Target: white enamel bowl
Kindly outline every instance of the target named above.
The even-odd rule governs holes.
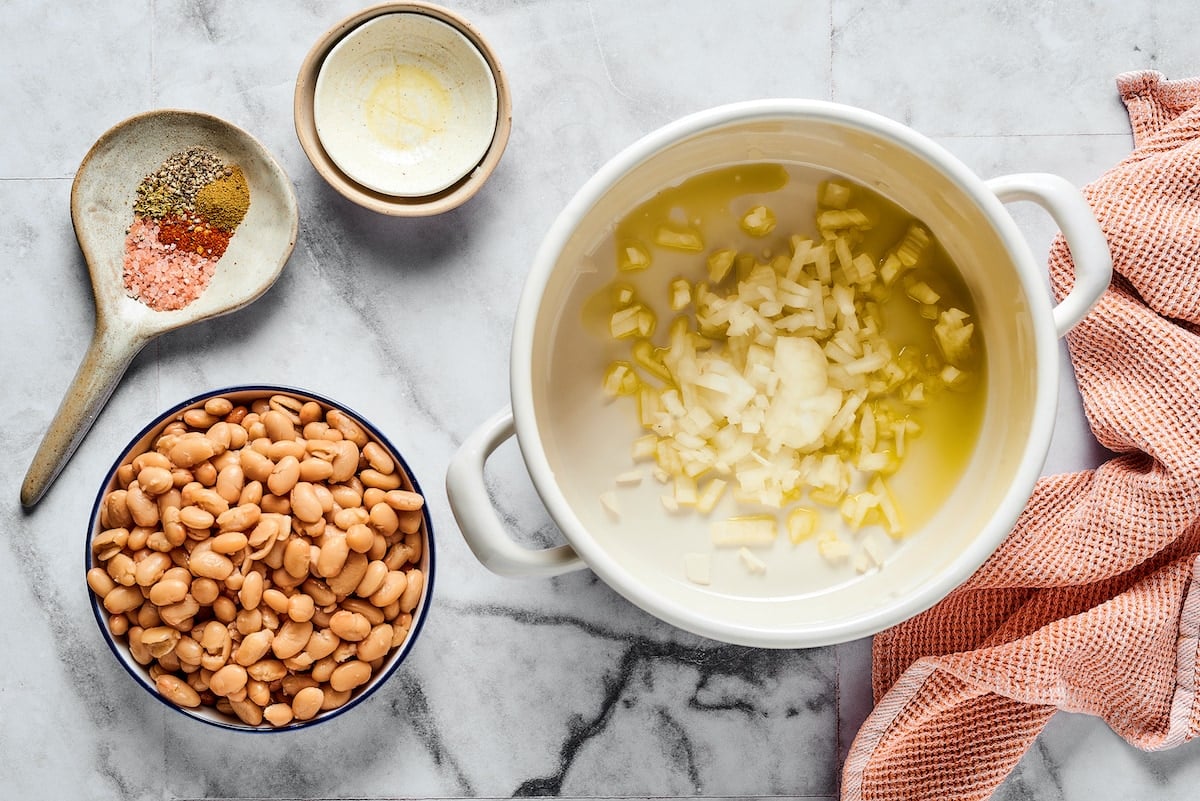
[[[466,19],[448,9],[426,2],[399,2],[370,6],[337,23],[314,44],[299,69],[294,98],[295,131],[303,149],[320,176],[342,196],[370,210],[393,216],[428,216],[452,210],[477,194],[499,163],[511,132],[511,96],[505,73],[487,41]]]
[[[442,20],[421,13],[390,13],[373,18],[344,36],[323,60],[317,80],[313,109],[318,136],[333,161],[350,177],[369,188],[388,195],[418,197],[436,194],[457,182],[480,162],[492,140],[496,129],[497,91],[493,75],[481,52],[457,29]]]
[[[933,141],[894,121],[854,108],[817,101],[765,100],[733,104],[694,114],[652,133],[617,155],[584,186],[554,222],[534,260],[518,308],[512,343],[511,406],[474,431],[456,455],[446,476],[449,500],[467,542],[484,565],[502,575],[549,575],[587,567],[641,608],[683,629],[722,641],[761,647],[809,647],[841,642],[876,633],[931,606],[978,568],[1004,538],[1029,497],[1047,452],[1055,413],[1058,370],[1057,339],[1084,315],[1110,282],[1111,263],[1105,239],[1081,194],[1062,179],[1046,175],[1015,175],[983,181]],[[613,278],[612,253],[594,253],[617,219],[657,192],[701,171],[751,161],[809,165],[871,187],[926,223],[959,268],[974,299],[987,360],[986,396],[980,435],[968,463],[944,503],[889,554],[882,568],[861,575],[811,559],[788,558],[786,541],[768,556],[767,576],[739,576],[706,587],[687,582],[680,567],[681,553],[707,541],[707,522],[695,515],[672,515],[651,503],[629,505],[615,521],[597,499],[629,465],[629,444],[640,432],[630,409],[605,401],[599,383],[610,354],[582,324],[584,300]],[[529,550],[514,543],[490,505],[481,474],[488,455],[514,432],[536,489],[567,543],[547,550]],[[1048,296],[1043,273],[1003,203],[1026,199],[1045,207],[1063,231],[1078,265],[1074,289],[1055,307]]]

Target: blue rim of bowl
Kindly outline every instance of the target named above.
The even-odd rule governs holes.
[[[429,506],[426,502],[421,509],[426,534],[424,547],[428,563],[421,603],[405,640],[389,658],[393,662],[381,674],[372,677],[371,685],[343,705],[309,720],[276,727],[265,725],[256,726],[208,718],[173,703],[160,694],[144,668],[135,669],[117,647],[114,637],[108,628],[106,613],[98,596],[88,588],[93,613],[105,642],[117,661],[134,680],[159,702],[189,719],[227,731],[251,734],[275,734],[303,730],[338,717],[361,703],[387,682],[408,656],[423,626],[431,605],[436,569],[433,525],[429,514]],[[311,399],[329,408],[335,408],[350,415],[395,456],[414,490],[424,496],[416,477],[401,453],[382,432],[356,411],[323,395],[304,389],[282,385],[237,385],[204,392],[178,403],[158,415],[126,443],[105,475],[89,518],[84,557],[85,574],[93,565],[91,547],[96,531],[101,504],[109,491],[109,487],[131,448],[155,429],[164,425],[183,410],[209,398],[238,393],[289,393]]]

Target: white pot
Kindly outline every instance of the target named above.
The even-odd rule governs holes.
[[[1053,175],[1023,174],[983,181],[937,144],[899,123],[856,108],[805,100],[760,100],[723,106],[688,116],[635,142],[599,170],[558,216],[536,256],[518,307],[512,345],[511,410],[503,410],[471,435],[453,459],[447,474],[448,499],[467,542],[479,560],[496,574],[545,577],[587,567],[634,604],[680,628],[722,641],[761,647],[815,647],[871,635],[928,608],[974,572],[1004,539],[1028,499],[1046,456],[1055,414],[1059,360],[1056,340],[1081,319],[1109,284],[1112,269],[1107,243],[1083,197],[1066,181]],[[987,351],[987,401],[979,438],[965,470],[940,510],[902,542],[880,569],[862,575],[830,568],[819,560],[769,559],[767,577],[740,577],[708,588],[684,580],[678,554],[692,542],[705,546],[708,524],[696,515],[674,516],[646,504],[614,521],[597,498],[629,464],[629,445],[638,428],[630,410],[605,401],[599,386],[607,356],[580,322],[585,298],[613,275],[589,266],[588,254],[606,237],[615,221],[656,192],[700,171],[734,163],[766,161],[814,164],[875,189],[927,224],[959,268],[976,302],[977,320]],[[494,511],[483,480],[485,460],[514,430],[533,484],[568,544],[539,551],[516,545]],[[1030,200],[1044,207],[1063,231],[1077,264],[1075,287],[1061,303],[1052,307],[1042,270],[1002,203]]]

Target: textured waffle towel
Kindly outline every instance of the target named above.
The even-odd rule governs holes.
[[[1116,275],[1095,309],[1066,337],[1086,412],[1096,439],[1118,455],[1096,470],[1043,478],[1008,538],[977,573],[936,607],[874,638],[874,709],[858,734],[844,767],[842,798],[911,801],[989,798],[1058,709],[1097,715],[1133,746],[1148,750],[1166,749],[1194,737],[1200,729],[1197,677],[1200,577],[1200,105],[1200,80],[1166,81],[1156,71],[1122,74],[1117,83],[1133,124],[1135,152],[1084,191],[1110,243]],[[1049,267],[1056,296],[1063,297],[1074,279],[1070,255],[1060,236],[1051,249]]]

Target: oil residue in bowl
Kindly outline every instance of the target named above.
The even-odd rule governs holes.
[[[432,137],[442,134],[448,130],[452,108],[451,94],[433,74],[418,66],[409,64],[396,64],[392,70],[376,80],[366,97],[364,111],[367,126],[373,136],[386,147],[402,152],[415,150]]]

